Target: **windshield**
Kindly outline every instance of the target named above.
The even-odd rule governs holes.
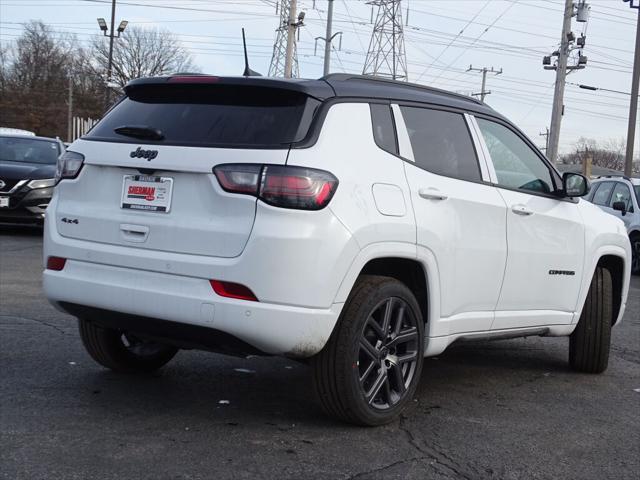
[[[4,137],[0,135],[0,161],[43,164],[55,164],[60,153],[57,142],[39,139],[29,138]]]
[[[634,185],[635,194],[638,202],[640,205],[640,185]]]

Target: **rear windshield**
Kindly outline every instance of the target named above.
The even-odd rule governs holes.
[[[47,164],[56,164],[60,151],[58,142],[26,137],[22,138],[0,136],[0,161],[4,161],[24,163]]]
[[[302,93],[279,89],[260,87],[246,87],[215,85],[147,85],[133,88],[129,95],[110,111],[84,138],[91,140],[114,141],[133,143],[140,141],[167,145],[208,146],[231,148],[281,148],[291,143],[301,141],[306,136],[314,113],[320,102]],[[164,138],[160,140],[138,139],[116,133],[114,129],[124,126],[144,126],[161,132]]]

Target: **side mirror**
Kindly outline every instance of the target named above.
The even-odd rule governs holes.
[[[565,197],[581,197],[587,195],[590,190],[590,182],[585,176],[575,173],[567,172],[562,176],[563,184],[563,193]]]
[[[615,201],[612,206],[613,210],[620,211],[623,217],[624,216],[625,216],[627,212],[626,207],[626,203],[622,201]]]

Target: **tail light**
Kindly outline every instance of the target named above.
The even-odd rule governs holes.
[[[247,287],[241,284],[217,280],[210,280],[210,283],[215,293],[223,297],[252,301],[258,301],[258,300],[251,290]]]
[[[46,269],[50,270],[59,271],[63,270],[64,267],[66,263],[66,259],[61,257],[58,257],[52,256],[47,258]]]
[[[337,178],[330,173],[322,170],[302,167],[290,166],[245,164],[225,164],[214,167],[213,171],[222,187],[226,192],[254,195],[266,203],[277,207],[308,210],[319,210],[323,208],[329,203],[337,188],[338,184]]]
[[[77,177],[83,165],[85,156],[76,152],[67,151],[58,158],[56,172],[55,176],[56,184],[62,179],[71,179]]]

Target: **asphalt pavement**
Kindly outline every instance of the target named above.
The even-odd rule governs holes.
[[[567,368],[568,338],[532,338],[456,345],[440,356],[425,361],[421,383],[412,406],[399,421],[381,428],[361,428],[342,424],[325,417],[314,400],[308,366],[281,358],[235,358],[198,351],[182,351],[165,368],[150,376],[113,374],[94,363],[82,348],[74,318],[56,311],[45,299],[41,287],[42,241],[39,229],[0,227],[0,479],[12,479],[383,479],[638,479],[640,468],[640,278],[634,276],[624,323],[614,329],[609,369],[602,375],[577,374]]]

